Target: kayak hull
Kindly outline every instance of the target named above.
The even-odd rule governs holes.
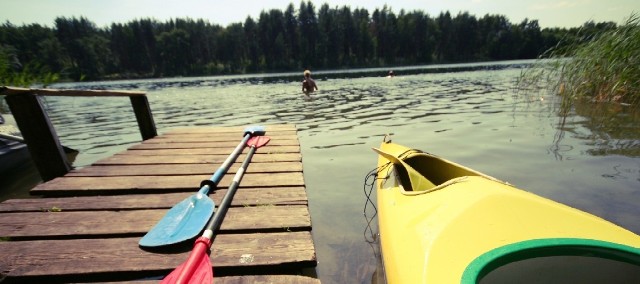
[[[475,283],[493,268],[511,259],[523,259],[536,256],[536,251],[560,251],[573,247],[626,251],[634,263],[634,256],[640,256],[640,236],[595,216],[522,190],[484,174],[435,156],[417,151],[392,143],[383,143],[380,149],[375,149],[381,154],[378,163],[377,202],[381,249],[387,283]],[[410,177],[412,173],[423,177]]]

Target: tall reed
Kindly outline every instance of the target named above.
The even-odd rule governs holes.
[[[518,83],[518,89],[527,90],[529,94],[534,90],[543,90],[558,94],[562,97],[561,111],[566,112],[572,107],[575,100],[585,99],[595,102],[614,102],[638,107],[640,103],[640,18],[636,15],[632,15],[623,25],[596,35],[590,41],[581,44],[577,43],[559,46],[548,51],[530,68],[523,72]]]

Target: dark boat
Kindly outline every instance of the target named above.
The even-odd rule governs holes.
[[[0,114],[0,175],[2,175],[13,169],[17,168],[29,162],[30,156],[27,146],[23,141],[22,137],[18,128],[14,126],[11,116],[5,115],[5,118]]]
[[[30,162],[31,157],[28,148],[16,123],[12,115],[4,114],[5,115],[0,114],[0,177],[12,170],[20,168]],[[61,145],[66,155],[67,160],[72,164],[79,151],[74,149]]]

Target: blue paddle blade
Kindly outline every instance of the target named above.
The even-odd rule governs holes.
[[[250,127],[246,127],[244,130],[243,136],[247,134],[249,134],[253,136],[260,136],[265,134],[266,132],[265,127],[263,126],[248,126]]]
[[[160,221],[139,241],[139,245],[143,247],[157,247],[179,243],[196,237],[206,225],[210,218],[214,212],[215,206],[214,202],[207,196],[201,193],[197,193],[183,200],[170,209]]]

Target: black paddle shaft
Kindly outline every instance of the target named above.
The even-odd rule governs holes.
[[[218,231],[223,220],[229,207],[242,178],[251,160],[253,155],[256,151],[256,146],[252,145],[248,154],[237,173],[234,176],[234,178],[220,204],[207,226],[204,230],[211,230],[213,233]],[[212,235],[211,240],[215,239],[215,234]]]

